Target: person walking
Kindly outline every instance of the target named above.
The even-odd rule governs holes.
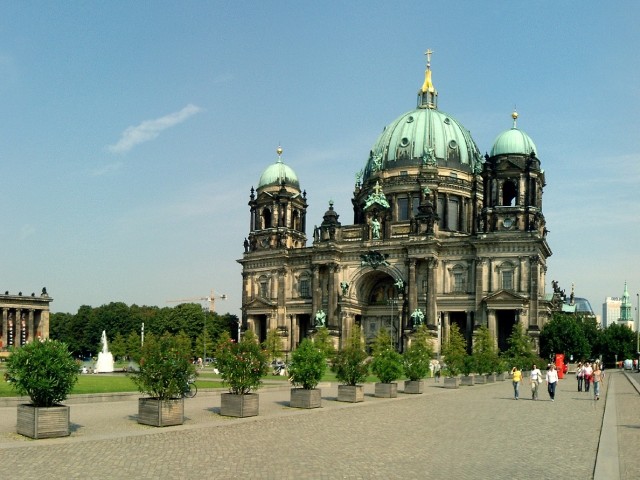
[[[538,392],[539,384],[542,383],[542,374],[535,364],[534,364],[531,371],[530,376],[531,388],[532,396],[532,400],[538,400]]]
[[[522,379],[522,371],[517,368],[519,367],[513,367],[511,371],[512,380],[514,391],[514,399],[517,400],[519,399],[519,389],[520,383]]]
[[[548,367],[546,374],[546,379],[548,392],[552,402],[554,402],[555,398],[555,393],[558,380],[558,374],[555,365],[551,364]]]
[[[604,380],[604,372],[600,368],[598,361],[595,365],[592,376],[593,376],[594,396],[595,400],[599,400],[601,382]]]
[[[592,379],[593,368],[589,362],[586,362],[583,370],[584,382],[584,390],[585,392],[589,392]]]
[[[584,375],[584,368],[581,362],[577,363],[576,374],[578,388],[578,392],[582,391]]]

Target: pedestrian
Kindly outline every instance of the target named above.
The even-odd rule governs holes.
[[[535,364],[534,364],[530,373],[531,388],[532,396],[532,400],[538,400],[538,388],[540,383],[542,383],[542,374]]]
[[[438,383],[439,383],[441,376],[441,366],[438,360],[436,363],[434,367],[435,375],[435,382]]]
[[[600,388],[601,381],[605,380],[604,379],[604,372],[601,370],[598,362],[596,362],[595,365],[592,376],[593,376],[594,396],[595,400],[599,400]]]
[[[592,379],[593,368],[589,362],[588,361],[585,365],[583,375],[584,373],[584,390],[585,392],[589,392]]]
[[[578,387],[578,392],[582,391],[584,376],[584,367],[580,361],[577,365],[576,371],[576,375]]]
[[[522,377],[522,371],[517,368],[519,367],[514,366],[511,371],[512,380],[514,391],[514,399],[517,400],[519,399],[519,388]]]
[[[551,364],[548,367],[546,375],[546,379],[548,392],[552,402],[554,401],[555,397],[555,393],[558,380],[558,374],[555,365]]]

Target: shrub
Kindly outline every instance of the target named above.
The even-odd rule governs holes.
[[[312,341],[306,337],[292,354],[292,358],[289,367],[290,380],[294,387],[301,387],[308,390],[315,389],[320,381],[326,370],[326,359],[323,351],[316,347]]]
[[[391,338],[387,330],[380,330],[374,342],[373,349],[373,359],[371,365],[371,370],[379,379],[383,383],[390,383],[402,376],[403,371],[402,366],[402,356],[393,349]]]
[[[195,366],[191,363],[190,352],[184,348],[182,339],[176,337],[166,332],[163,336],[159,337],[150,334],[146,336],[141,352],[140,367],[139,371],[129,373],[129,375],[138,388],[140,392],[154,398],[165,400],[181,397],[189,380],[196,376]]]
[[[60,403],[65,400],[77,381],[78,373],[78,366],[69,351],[66,344],[55,340],[46,340],[42,341],[34,341],[13,349],[11,354],[7,360],[5,378],[19,395],[28,395],[34,407],[50,407]]]
[[[248,394],[252,390],[257,389],[262,383],[262,379],[268,372],[267,355],[261,348],[254,333],[247,330],[239,343],[233,342],[228,335],[224,335],[216,350],[216,361],[223,383],[228,386],[230,393],[240,395]]]
[[[460,373],[464,365],[465,357],[467,356],[466,349],[466,342],[457,324],[453,324],[450,329],[448,343],[443,346],[443,354],[445,358],[447,375],[451,376],[455,376]]]
[[[417,381],[425,378],[430,370],[430,360],[433,355],[433,351],[429,342],[427,328],[425,325],[421,325],[408,348],[405,351],[402,357],[404,370],[405,375],[412,381]]]
[[[343,349],[336,353],[334,357],[331,369],[336,375],[336,379],[346,385],[354,386],[365,381],[369,370],[367,362],[367,355],[360,337],[360,328],[355,325]]]
[[[495,347],[493,339],[490,332],[486,326],[481,326],[478,330],[473,350],[473,355],[479,374],[491,374],[497,371],[499,367],[500,360]]]

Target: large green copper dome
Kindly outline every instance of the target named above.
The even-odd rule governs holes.
[[[298,178],[293,169],[283,163],[281,158],[282,148],[278,147],[277,154],[278,152],[278,158],[276,162],[266,168],[260,177],[257,188],[261,188],[269,186],[280,186],[284,180],[286,185],[298,188],[300,187]]]
[[[423,86],[418,92],[418,103],[417,108],[401,115],[384,129],[371,150],[362,176],[365,181],[378,171],[424,165],[449,166],[453,168],[467,169],[477,173],[482,169],[482,158],[478,149],[469,132],[453,117],[437,109],[437,92],[431,80],[430,62],[428,62]]]
[[[494,142],[490,155],[491,156],[514,154],[530,155],[532,153],[537,154],[536,146],[532,139],[522,130],[517,129],[516,122],[518,115],[515,111],[511,116],[514,120],[513,127],[509,130],[505,131],[499,135]]]

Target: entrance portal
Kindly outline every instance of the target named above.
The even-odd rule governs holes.
[[[513,331],[513,328],[517,320],[517,314],[516,310],[496,310],[496,323],[497,331],[498,351],[500,352],[505,351],[509,348],[508,339],[511,335]]]

